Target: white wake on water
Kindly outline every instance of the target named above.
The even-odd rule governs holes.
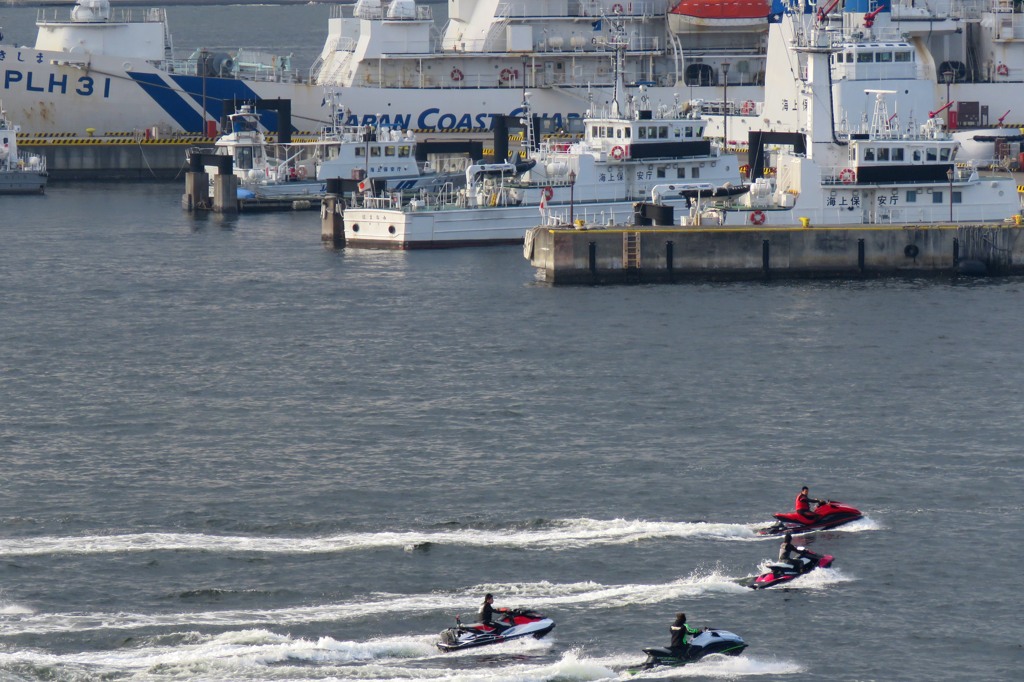
[[[716,572],[708,574],[695,573],[666,583],[607,585],[589,581],[563,584],[547,582],[476,585],[448,593],[436,592],[407,595],[377,593],[364,599],[338,603],[267,610],[249,610],[229,609],[213,611],[143,614],[123,613],[46,613],[28,612],[0,620],[0,636],[104,630],[133,630],[147,628],[176,629],[202,627],[237,628],[251,626],[283,626],[316,622],[339,622],[389,614],[430,613],[447,614],[438,628],[450,626],[449,616],[461,612],[474,612],[478,606],[479,595],[484,592],[501,592],[509,606],[547,611],[560,605],[595,605],[609,608],[654,604],[713,593],[745,593],[751,590],[738,584],[735,578]]]
[[[735,540],[758,539],[752,525],[696,522],[660,522],[637,520],[599,520],[582,518],[553,521],[545,528],[525,530],[512,529],[349,533],[304,537],[256,537],[179,533],[139,533],[115,535],[55,536],[8,539],[0,547],[0,556],[126,553],[165,551],[185,551],[219,553],[321,554],[389,548],[408,549],[432,545],[471,547],[501,547],[556,551],[595,546],[628,544],[655,539],[678,538],[705,538]]]

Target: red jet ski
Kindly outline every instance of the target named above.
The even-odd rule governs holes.
[[[813,531],[833,528],[861,518],[863,514],[857,509],[839,502],[829,500],[818,505],[815,510],[816,518],[805,517],[801,512],[789,512],[774,514],[776,522],[770,526],[758,530],[758,535],[779,535],[789,532],[795,535]]]
[[[796,578],[812,571],[816,568],[826,568],[832,565],[834,557],[830,555],[820,555],[801,547],[797,547],[800,556],[795,565],[787,562],[778,562],[769,564],[770,572],[757,576],[749,586],[754,589],[762,589],[790,582]]]

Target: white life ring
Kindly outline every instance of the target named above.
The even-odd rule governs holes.
[[[839,177],[840,181],[844,184],[853,184],[856,180],[856,174],[854,170],[849,168],[845,168],[840,172]]]
[[[622,14],[624,11],[624,6],[620,3],[616,3],[612,5],[612,12],[616,14]]]
[[[514,79],[515,72],[509,68],[505,68],[501,70],[501,71],[499,76],[502,82],[508,82]]]
[[[296,169],[298,178],[301,180],[306,178],[308,172],[305,166],[300,165]]]
[[[620,160],[625,156],[625,151],[623,147],[617,145],[612,148],[609,155],[616,160]]]
[[[456,67],[457,68],[453,68],[450,74],[451,79],[456,82],[460,82],[464,80],[464,73],[460,69]]]
[[[543,197],[545,201],[549,201],[552,199],[554,192],[552,187],[548,186],[543,188],[542,193]]]

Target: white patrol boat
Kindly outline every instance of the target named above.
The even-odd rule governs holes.
[[[792,11],[779,26],[778,44],[785,44],[787,51],[775,50],[769,54],[769,89],[779,95],[773,107],[766,108],[765,121],[776,125],[752,132],[749,171],[754,180],[749,193],[738,199],[710,199],[693,206],[682,218],[683,225],[809,225],[977,223],[1020,220],[1020,201],[1014,179],[1008,173],[983,175],[973,163],[958,163],[959,145],[935,111],[922,125],[903,123],[887,102],[898,93],[888,90],[864,89],[873,104],[870,122],[849,132],[838,130],[830,96],[830,62],[845,49],[830,42],[822,17]],[[798,74],[795,83],[789,73]]]
[[[588,115],[584,120],[585,135],[578,141],[549,139],[537,144],[534,131],[527,125],[526,146],[533,168],[518,174],[512,164],[477,164],[467,169],[465,188],[448,187],[437,193],[424,192],[406,204],[396,195],[361,194],[354,205],[344,210],[345,237],[347,245],[398,249],[431,248],[522,242],[527,229],[536,224],[539,216],[565,223],[585,221],[609,224],[633,220],[634,203],[648,197],[656,186],[672,187],[664,203],[678,208],[689,204],[691,197],[743,193],[737,157],[721,153],[705,136],[707,121],[676,107],[651,111],[645,98],[622,105],[616,96],[605,113]],[[523,106],[530,121],[528,99]]]
[[[44,192],[47,182],[46,162],[43,156],[19,151],[17,138],[20,128],[12,123],[7,116],[0,101],[0,194],[40,194]]]

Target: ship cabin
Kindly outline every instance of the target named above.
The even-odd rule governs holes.
[[[609,160],[620,161],[626,159],[688,158],[712,156],[711,142],[703,137],[707,122],[699,118],[653,118],[651,111],[641,110],[634,119],[614,118],[596,118],[586,120],[585,143],[588,149],[603,151]]]
[[[235,171],[247,171],[255,169],[264,169],[268,161],[266,153],[266,138],[260,130],[260,115],[253,110],[250,105],[242,105],[237,112],[228,116],[229,122],[229,133],[218,138],[215,143],[216,154],[232,156]]]
[[[836,50],[830,58],[834,80],[851,80],[868,81],[911,79],[916,79],[918,66],[913,44],[903,41],[890,42],[844,42],[836,45]]]
[[[870,131],[850,134],[848,156],[850,168],[838,177],[843,184],[912,183],[950,183],[957,175],[955,160],[959,143],[945,130],[942,119],[933,116],[915,130],[912,124],[906,129],[900,129],[895,113],[890,117],[883,98],[893,91],[865,90],[866,94],[876,94],[875,111]]]

